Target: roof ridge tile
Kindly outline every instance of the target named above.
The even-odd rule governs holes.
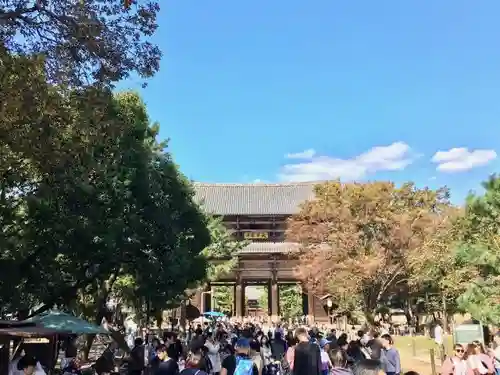
[[[302,182],[298,183],[252,184],[218,184],[194,183],[195,196],[195,200],[201,204],[206,211],[216,215],[291,215],[298,212],[302,203],[306,201],[314,198],[314,187],[318,182]]]
[[[193,185],[202,187],[242,187],[261,186],[272,187],[274,186],[278,187],[297,186],[301,186],[301,185],[305,186],[316,185],[322,183],[322,181],[310,181],[306,182],[294,182],[272,183],[257,182],[253,183],[213,183],[197,182],[193,182]]]

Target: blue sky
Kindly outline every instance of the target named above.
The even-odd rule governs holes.
[[[152,120],[160,121],[162,138],[171,138],[170,149],[181,169],[191,179],[206,182],[296,181],[335,178],[362,180],[387,179],[399,182],[409,180],[432,187],[447,185],[451,188],[454,201],[461,201],[469,189],[477,189],[481,181],[499,169],[496,154],[500,149],[500,21],[500,1],[485,0],[478,3],[468,0],[373,1],[295,0],[281,1],[172,0],[163,2],[156,39],[164,53],[160,71],[144,90],[133,80],[123,83],[122,88],[136,88],[142,93]]]

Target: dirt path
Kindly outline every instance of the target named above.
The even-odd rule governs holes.
[[[422,358],[414,357],[411,354],[403,352],[400,352],[401,362],[404,372],[409,371],[415,371],[422,375],[432,375],[432,371],[431,366],[430,359],[428,360]],[[436,374],[440,374],[440,368],[439,363],[436,363]]]

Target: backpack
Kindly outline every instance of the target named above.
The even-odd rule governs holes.
[[[253,375],[253,369],[254,365],[253,361],[249,358],[245,358],[241,357],[237,356],[239,357],[236,357],[236,367],[234,373],[234,375]]]

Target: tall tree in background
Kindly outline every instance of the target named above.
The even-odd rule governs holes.
[[[303,315],[302,302],[302,290],[300,286],[296,285],[282,285],[279,289],[280,316],[285,319],[294,318],[298,317]]]
[[[130,274],[153,295],[151,299],[163,304],[191,283],[205,276],[205,259],[199,253],[211,242],[206,219],[193,201],[193,190],[161,145],[155,143],[158,127],[150,127],[144,104],[136,94],[125,94],[114,97],[107,91],[91,88],[62,94],[57,88],[47,83],[43,70],[43,62],[36,58],[13,57],[3,50],[2,95],[3,100],[0,145],[0,214],[2,255],[0,269],[10,282],[0,282],[0,292],[3,312],[14,312],[42,303],[46,309],[56,304],[67,305],[76,299],[80,290],[96,297],[97,321],[113,281],[123,274]],[[96,97],[102,105],[97,109],[93,103]],[[193,272],[179,272],[185,266]]]
[[[500,177],[495,175],[483,184],[485,191],[483,195],[471,195],[467,198],[464,215],[457,220],[456,224],[459,235],[459,243],[454,254],[455,268],[459,277],[455,277],[454,281],[464,289],[458,299],[459,307],[468,312],[475,318],[485,323],[496,324],[500,323],[500,228],[498,224],[500,220]]]
[[[301,212],[290,220],[287,235],[289,241],[301,243],[300,265],[297,269],[297,276],[305,282],[307,288],[319,294],[330,293],[335,296],[341,308],[361,308],[369,320],[378,306],[389,299],[390,294],[408,281],[408,253],[421,246],[436,230],[434,225],[435,217],[443,214],[448,206],[448,193],[445,189],[434,191],[427,189],[420,190],[410,183],[405,184],[399,188],[389,182],[359,183],[351,183],[343,184],[337,181],[320,184],[315,187],[316,199],[306,202],[302,207]]]
[[[96,83],[107,85],[128,78],[132,73],[144,78],[150,77],[158,71],[161,52],[149,39],[155,32],[158,26],[156,21],[159,8],[158,2],[142,0],[134,1],[132,5],[122,0],[5,0],[0,3],[0,39],[4,47],[11,53],[18,56],[38,56],[42,58],[49,82],[75,87]]]
[[[459,222],[463,213],[460,209],[450,206],[445,214],[434,217],[432,225],[435,229],[435,233],[427,238],[420,246],[413,249],[409,252],[408,262],[409,268],[409,289],[420,296],[420,304],[428,313],[441,312],[446,306],[447,313],[451,314],[457,311],[457,298],[464,290],[465,285],[461,282],[465,275],[463,270],[456,266],[455,255],[457,242],[460,236]]]
[[[234,295],[232,286],[221,285],[214,288],[214,294],[213,299],[214,306],[211,306],[213,310],[221,312],[227,315],[231,315],[233,313]]]
[[[303,315],[302,294],[302,288],[297,285],[279,285],[279,302],[280,316],[284,319],[295,318]],[[267,312],[268,308],[268,286],[264,286],[263,291],[258,301],[260,307],[263,311]]]
[[[210,245],[203,250],[202,254],[208,262],[207,277],[206,281],[216,281],[222,277],[229,274],[237,264],[239,251],[247,245],[248,241],[235,241],[230,233],[224,225],[221,218],[210,216],[208,216],[208,228],[210,232],[211,240]]]
[[[221,218],[208,215],[207,217],[210,236],[210,245],[205,248],[201,254],[206,263],[206,277],[200,280],[198,288],[187,291],[187,295],[193,295],[197,290],[204,289],[206,285],[213,281],[217,281],[224,277],[229,275],[237,264],[239,251],[249,243],[246,241],[235,241],[231,234],[224,225]],[[230,286],[217,286],[212,300],[217,310],[229,315],[233,310],[234,297],[232,287]]]
[[[261,309],[265,312],[267,313],[269,308],[269,287],[266,285],[265,284],[262,288],[262,292],[259,297],[258,302],[260,310]]]

